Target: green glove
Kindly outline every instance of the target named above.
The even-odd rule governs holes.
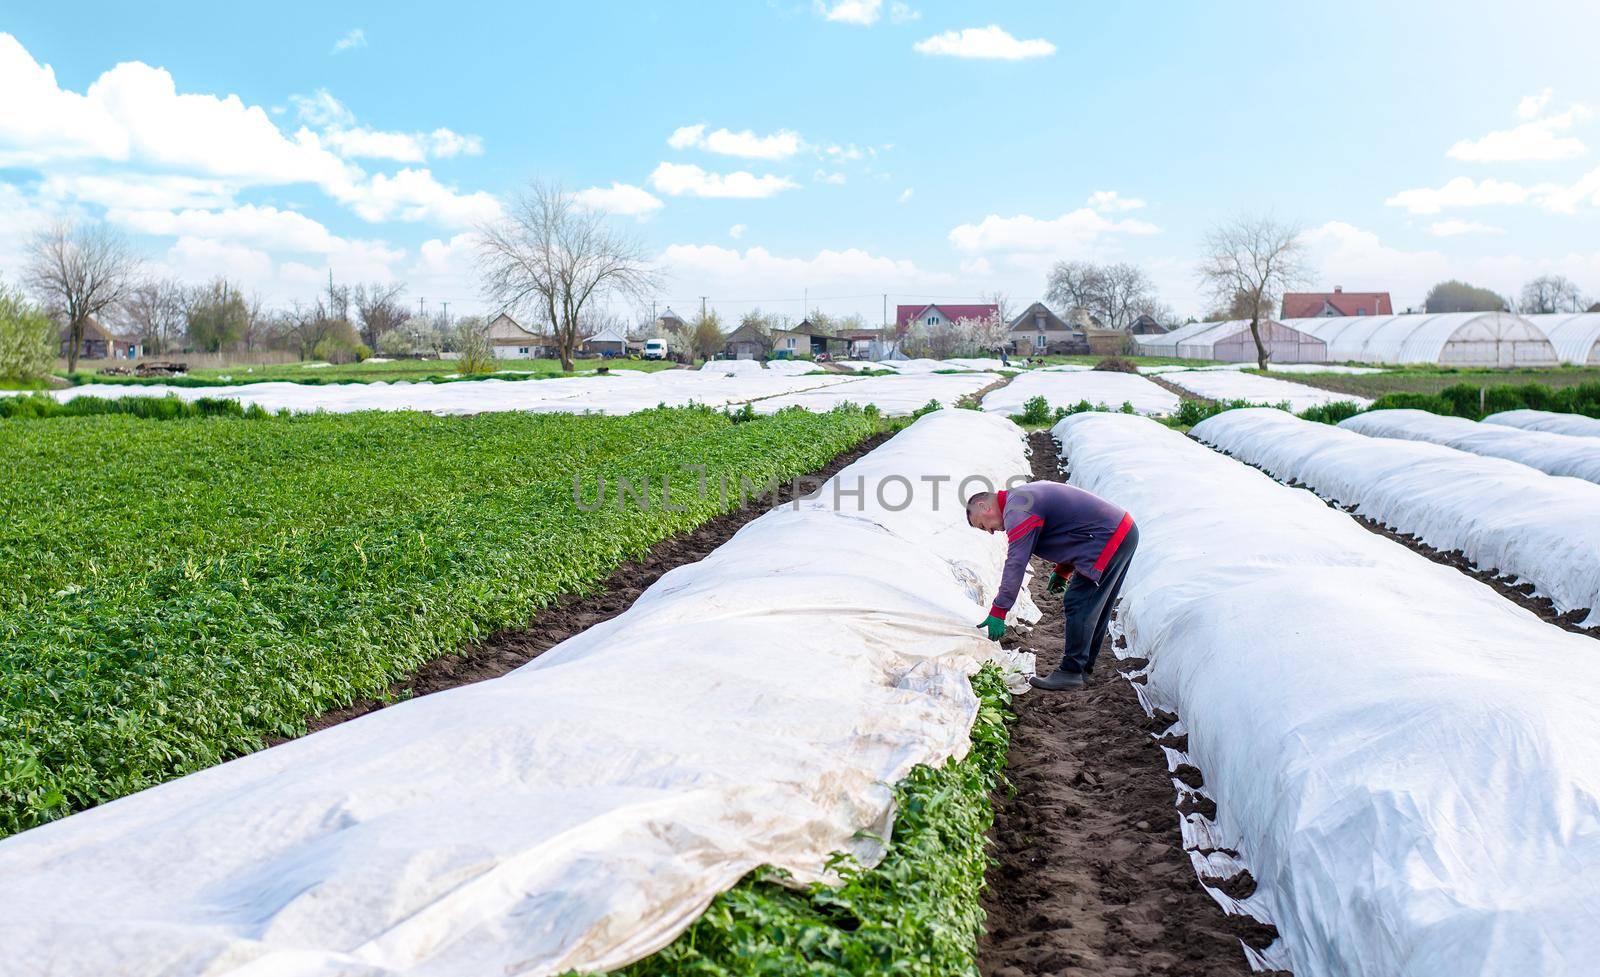
[[[1047,584],[1047,593],[1051,595],[1061,595],[1064,591],[1067,584],[1067,578],[1063,576],[1058,572],[1052,572]]]
[[[1003,636],[1005,632],[1005,624],[1003,619],[990,614],[978,627],[987,629],[987,634],[990,640],[999,641]]]

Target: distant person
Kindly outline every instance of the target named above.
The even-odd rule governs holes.
[[[1002,578],[987,619],[981,624],[991,640],[999,641],[1005,630],[1004,620],[1015,601],[1030,557],[1036,555],[1055,563],[1046,592],[1063,597],[1064,651],[1060,666],[1047,676],[1030,678],[1032,687],[1050,691],[1080,690],[1092,670],[1109,625],[1110,616],[1138,543],[1139,534],[1130,513],[1084,490],[1058,482],[1037,480],[1006,491],[976,493],[966,501],[967,524],[990,533],[1004,529],[1010,542]]]
[[[1003,366],[1009,366],[1009,358],[1006,350],[1002,347],[999,351],[999,357]]]

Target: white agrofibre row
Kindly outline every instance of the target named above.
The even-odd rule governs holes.
[[[610,970],[657,951],[695,920],[712,897],[764,862],[791,870],[800,881],[822,878],[830,852],[847,851],[874,865],[892,820],[892,787],[916,765],[964,755],[978,704],[966,677],[1002,651],[978,630],[1005,556],[1005,539],[966,527],[956,485],[972,474],[1000,483],[1029,471],[1017,426],[975,411],[949,410],[927,416],[838,474],[813,501],[779,507],[751,522],[705,560],[669,571],[627,610],[499,679],[415,699],[0,841],[0,938],[7,977],[130,977],[234,974],[356,977],[530,975]]]
[[[1600,483],[1600,447],[1590,438],[1514,428],[1498,424],[1486,424],[1459,417],[1440,415],[1420,410],[1398,409],[1372,411],[1354,416],[1340,423],[1341,427],[1366,435],[1432,442],[1481,455],[1509,459],[1553,475],[1571,476]]]
[[[1594,438],[1600,438],[1600,419],[1576,414],[1527,409],[1519,409],[1492,414],[1484,418],[1484,423],[1520,428],[1526,430]]]
[[[1288,404],[1291,411],[1300,412],[1313,407],[1338,402],[1353,402],[1362,407],[1370,406],[1371,401],[1365,398],[1262,375],[1231,370],[1195,370],[1168,373],[1163,376],[1164,380],[1205,398],[1224,402],[1238,400],[1260,405]]]
[[[1179,397],[1137,374],[1101,371],[1075,371],[1065,372],[1042,370],[1018,374],[1009,384],[986,395],[982,403],[983,410],[1011,414],[1022,413],[1027,400],[1043,395],[1051,408],[1071,408],[1086,400],[1093,406],[1116,410],[1128,402],[1136,413],[1155,415],[1173,414],[1179,407]]]
[[[1209,846],[1240,851],[1260,885],[1244,905],[1276,924],[1282,937],[1272,956],[1299,977],[1354,975],[1587,977],[1600,951],[1594,908],[1600,899],[1600,680],[1594,639],[1549,626],[1474,580],[1359,527],[1349,516],[1146,419],[1110,414],[1079,414],[1055,426],[1075,483],[1130,508],[1141,529],[1140,551],[1131,566],[1120,616],[1130,655],[1149,659],[1146,700],[1181,717],[1188,730],[1188,753],[1218,806]]]
[[[1534,584],[1537,593],[1550,599],[1560,614],[1579,608],[1591,611],[1582,626],[1600,626],[1600,486],[1581,479],[1552,476],[1515,462],[1481,456],[1430,443],[1364,436],[1332,426],[1305,421],[1273,409],[1255,408],[1227,411],[1194,426],[1192,436],[1282,480],[1303,483],[1318,495],[1445,552],[1460,551],[1478,567]]]

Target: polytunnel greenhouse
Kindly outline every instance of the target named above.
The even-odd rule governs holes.
[[[1581,365],[1600,366],[1600,312],[1580,313],[1536,314],[1525,317],[1543,331],[1549,339],[1562,363]]]
[[[1140,355],[1173,357],[1230,362],[1253,362],[1258,358],[1248,319],[1219,322],[1199,322],[1186,325],[1164,334],[1134,336]],[[1258,324],[1271,361],[1279,363],[1324,362],[1328,359],[1326,343],[1319,338],[1275,320],[1263,319]]]
[[[1327,360],[1398,364],[1429,364],[1490,367],[1542,367],[1558,365],[1559,359],[1551,340],[1538,325],[1516,314],[1492,312],[1296,318],[1287,320],[1286,324],[1326,342]]]

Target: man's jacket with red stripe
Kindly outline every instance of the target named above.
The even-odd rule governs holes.
[[[1064,577],[1075,571],[1098,585],[1100,577],[1133,522],[1128,512],[1086,491],[1060,482],[1040,481],[1022,485],[998,494],[1009,544],[1002,580],[990,614],[1003,618],[1014,603],[1030,557],[1036,555],[1053,562]]]

